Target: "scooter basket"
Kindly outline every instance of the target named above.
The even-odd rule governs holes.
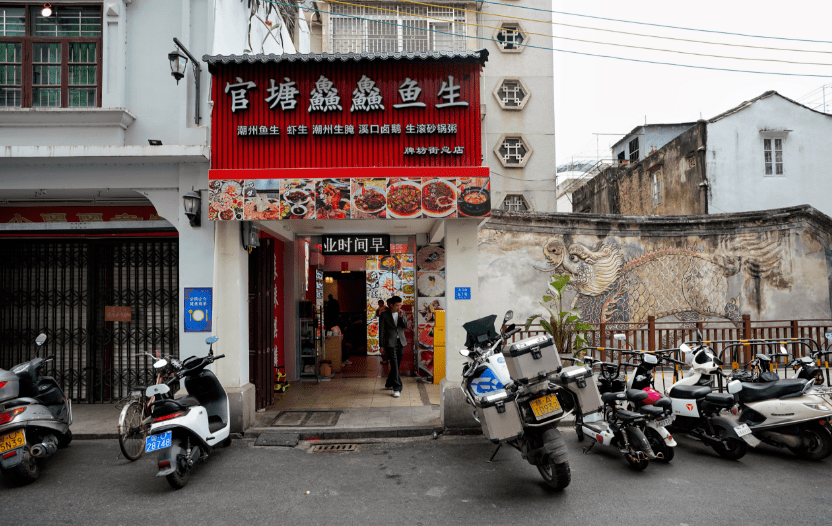
[[[571,366],[564,369],[560,375],[561,385],[574,394],[579,407],[575,410],[580,412],[583,416],[603,410],[603,404],[597,384],[592,378],[593,374],[592,370],[588,367],[582,366]]]
[[[511,377],[515,382],[526,384],[544,380],[551,374],[558,372],[562,369],[562,363],[554,345],[552,335],[545,334],[528,338],[504,347],[502,351]]]
[[[511,439],[523,434],[523,425],[517,405],[513,397],[503,389],[488,395],[477,398],[477,407],[483,434],[492,441],[498,441]]]

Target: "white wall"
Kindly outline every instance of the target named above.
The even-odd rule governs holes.
[[[755,102],[744,109],[707,125],[707,159],[706,174],[710,185],[709,210],[712,214],[770,209],[809,204],[828,215],[832,215],[832,169],[828,157],[832,149],[832,117],[815,112],[788,101],[776,95]],[[766,176],[764,168],[763,137],[759,130],[790,130],[783,143],[784,176]]]
[[[277,11],[268,12],[265,5],[252,14],[246,3],[239,0],[214,0],[214,4],[216,24],[211,54],[231,55],[254,54],[269,54],[296,53],[292,38]],[[252,28],[249,33],[249,22]],[[270,22],[271,26],[267,26],[266,22]]]

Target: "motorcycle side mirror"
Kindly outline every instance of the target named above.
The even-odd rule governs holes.
[[[784,346],[782,344],[780,347],[780,352],[788,354],[788,352]]]
[[[208,344],[210,345],[217,342],[219,338],[217,337],[219,336],[211,336],[205,340],[206,344]]]
[[[43,333],[42,333],[36,338],[35,342],[39,347],[43,345],[48,337]]]
[[[626,335],[621,333],[618,333],[613,336],[614,340],[621,341],[626,341]]]
[[[154,363],[154,368],[159,369],[163,368],[168,364],[167,360],[163,359],[160,359]]]
[[[467,357],[470,355],[470,351],[466,349],[463,349],[459,351],[460,355]]]
[[[643,357],[644,363],[653,365],[658,364],[658,358],[653,354],[647,353],[643,355]]]
[[[742,383],[738,380],[733,380],[727,384],[727,389],[728,393],[732,394],[736,394],[742,390]]]
[[[692,352],[692,351],[691,347],[686,344],[681,344],[679,348],[682,353],[687,354]]]
[[[508,311],[507,311],[504,317],[504,323],[508,322],[509,320],[513,318],[513,312],[514,311],[510,310]]]
[[[146,394],[149,398],[156,395],[165,394],[170,392],[170,387],[165,384],[158,384],[147,387]]]
[[[703,338],[701,332],[698,330],[696,330],[696,333],[697,341],[701,343],[703,340]]]

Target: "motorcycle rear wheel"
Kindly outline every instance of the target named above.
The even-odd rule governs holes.
[[[630,467],[636,471],[642,471],[646,469],[649,464],[649,459],[643,458],[638,459],[629,454],[625,454],[625,457]]]
[[[657,460],[667,463],[673,459],[675,454],[675,448],[672,447],[666,444],[664,438],[654,429],[648,427],[645,431],[645,434],[650,444],[651,448],[655,454],[661,453],[663,458]]]
[[[555,464],[551,458],[545,458],[543,463],[536,466],[539,472],[547,484],[554,489],[561,490],[567,487],[571,481],[571,470],[568,461],[560,464]]]
[[[120,427],[118,441],[122,453],[129,461],[136,461],[141,457],[144,451],[147,432],[147,427],[142,425],[142,421],[144,417],[143,404],[140,400],[133,400],[127,407],[124,413],[124,417]]]
[[[804,438],[808,438],[811,443],[808,447],[793,448],[789,448],[794,454],[803,459],[810,460],[822,460],[832,455],[832,435],[824,428],[816,424],[810,424],[805,426],[801,434]]]
[[[40,467],[36,458],[31,453],[30,447],[26,444],[23,451],[23,459],[21,463],[9,470],[9,473],[18,485],[26,485],[31,483],[38,479],[40,475]]]
[[[721,457],[731,460],[738,460],[747,454],[748,445],[743,439],[729,438],[723,438],[721,443],[712,445],[712,447]]]
[[[177,468],[174,472],[166,476],[166,479],[172,488],[179,489],[184,488],[187,484],[189,477],[189,470],[182,470],[181,468]]]

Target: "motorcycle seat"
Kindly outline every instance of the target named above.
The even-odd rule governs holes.
[[[693,386],[683,385],[672,387],[669,395],[671,398],[690,399],[700,399],[711,393],[712,389],[707,386]]]
[[[646,399],[649,397],[648,393],[642,390],[636,389],[627,389],[626,394],[627,400],[634,401],[641,401]]]
[[[734,395],[726,392],[725,393],[713,392],[705,395],[705,400],[716,405],[724,406],[729,408],[734,402]]]
[[[808,380],[802,379],[787,379],[774,382],[760,383],[742,383],[742,389],[739,393],[739,398],[741,402],[753,402],[777,398],[790,394],[801,392],[804,388]]]
[[[199,401],[195,397],[190,395],[185,396],[174,400],[176,402],[182,405],[189,407],[193,407],[201,405]]]
[[[641,418],[645,415],[637,413],[622,409],[617,409],[613,415],[618,418],[625,421],[630,420]]]
[[[611,404],[617,401],[622,400],[626,400],[626,393],[622,392],[618,392],[616,393],[605,393],[601,395],[602,402],[605,404]]]
[[[646,405],[639,408],[639,412],[646,415],[650,416],[657,417],[661,416],[664,412],[663,408],[652,405]]]

